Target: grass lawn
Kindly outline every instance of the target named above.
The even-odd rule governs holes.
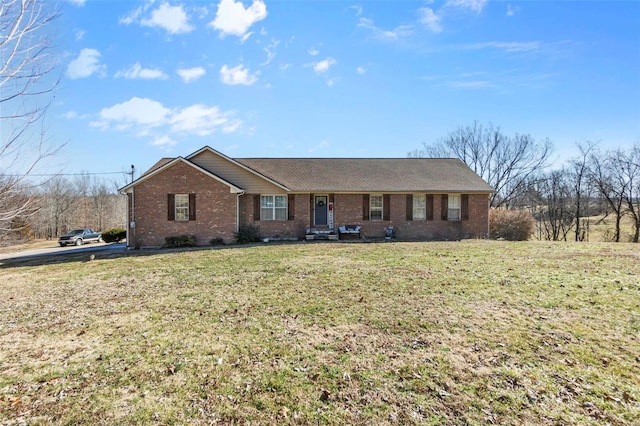
[[[630,244],[466,241],[443,243],[308,243],[181,251],[144,251],[110,256],[98,254],[89,262],[88,254],[3,264],[0,270],[0,424],[210,424],[214,423],[291,424],[638,424],[640,412],[640,246]]]

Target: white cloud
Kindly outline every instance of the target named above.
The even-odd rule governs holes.
[[[469,9],[477,13],[481,13],[489,0],[448,0],[444,7],[456,7],[465,9]]]
[[[169,147],[173,146],[177,144],[177,142],[166,135],[162,135],[155,138],[151,143],[151,145],[163,147]]]
[[[483,80],[471,80],[469,81],[454,81],[448,82],[448,85],[453,88],[460,89],[483,89],[493,87],[493,85],[491,82]]]
[[[175,72],[182,78],[185,83],[189,83],[197,80],[206,74],[206,70],[201,67],[195,67],[187,69],[179,69]]]
[[[228,35],[235,35],[246,41],[248,29],[255,23],[266,18],[267,12],[265,3],[261,0],[254,0],[250,7],[245,8],[241,1],[227,0],[220,0],[215,19],[208,24],[219,31],[222,38]]]
[[[413,31],[412,27],[407,25],[403,25],[399,26],[392,30],[384,30],[374,25],[374,21],[368,18],[360,18],[357,25],[358,27],[367,29],[372,33],[375,38],[386,41],[395,41],[412,35]]]
[[[461,46],[463,49],[472,50],[478,50],[490,48],[502,50],[508,53],[522,53],[536,51],[541,49],[542,45],[540,41],[522,42],[500,42],[492,41],[490,42],[474,43]]]
[[[119,71],[115,74],[114,78],[139,79],[156,79],[165,80],[169,78],[162,70],[158,69],[149,69],[141,67],[140,63],[136,63],[128,69]]]
[[[312,63],[310,64],[313,68],[314,72],[317,74],[321,74],[326,72],[329,71],[330,67],[336,64],[337,62],[336,60],[330,57],[329,57],[324,60],[317,62]]]
[[[419,22],[427,27],[431,32],[438,33],[442,32],[441,17],[430,8],[424,8],[418,9],[419,18]]]
[[[103,108],[100,112],[100,120],[92,123],[93,126],[105,129],[113,125],[118,129],[123,130],[134,127],[144,131],[152,127],[157,127],[164,124],[171,111],[159,102],[146,98],[133,97],[129,100],[112,106],[107,108]]]
[[[312,56],[316,56],[321,52],[315,48],[311,48],[308,50],[308,54]]]
[[[66,0],[69,2],[79,7],[81,7],[85,5],[86,0]]]
[[[100,63],[100,52],[95,49],[85,48],[80,51],[80,55],[69,63],[66,74],[69,78],[73,79],[86,78],[96,73],[103,74],[106,70],[106,66]]]
[[[330,145],[328,141],[324,140],[317,145],[313,147],[308,148],[308,152],[312,153],[317,151],[320,150],[324,150],[328,148],[329,148]]]
[[[506,16],[510,17],[515,15],[520,9],[518,6],[514,7],[510,4],[507,5],[507,9]]]
[[[119,23],[125,25],[129,25],[135,22],[137,22],[140,16],[141,15],[148,10],[148,9],[154,2],[147,1],[146,3],[140,6],[132,11],[127,15],[119,19]]]
[[[152,137],[152,145],[165,147],[177,144],[180,136],[186,134],[201,136],[207,136],[217,131],[225,133],[232,133],[238,131],[243,122],[235,116],[234,112],[221,110],[218,106],[209,106],[201,104],[197,104],[181,108],[169,108],[157,101],[147,98],[133,97],[127,101],[102,109],[99,114],[99,119],[89,124],[104,130],[113,129],[130,133],[138,137]]]
[[[359,66],[356,68],[356,72],[360,75],[362,75],[366,73],[367,72],[366,68],[362,67],[363,66]]]
[[[361,6],[357,5],[352,5],[354,6],[350,6],[350,8],[355,10],[356,17],[358,17],[362,15],[363,10]]]
[[[261,66],[265,66],[271,63],[275,56],[275,50],[280,43],[280,41],[278,40],[272,39],[270,43],[264,48],[263,49],[267,56],[266,61],[260,64]]]
[[[164,29],[171,34],[178,34],[190,32],[195,28],[189,24],[187,15],[182,6],[183,5],[171,6],[167,3],[162,3],[157,9],[153,10],[149,19],[142,19],[140,22],[141,25],[151,27],[159,27]]]
[[[86,32],[85,30],[77,29],[74,30],[75,40],[78,41],[79,41],[83,39]]]
[[[198,104],[183,109],[173,115],[169,122],[171,126],[171,130],[175,132],[181,132],[203,136],[207,136],[213,133],[216,129],[220,129],[225,133],[230,133],[234,131],[239,127],[240,121],[231,117],[231,113],[227,112],[223,112],[216,106],[208,107],[204,105]]]
[[[74,119],[78,117],[78,113],[75,111],[71,110],[61,115],[62,118],[69,119]]]
[[[253,84],[258,80],[257,76],[259,73],[250,74],[249,70],[241,65],[239,65],[233,68],[229,68],[226,64],[221,67],[220,72],[220,79],[224,84],[231,85],[245,85],[249,86]]]

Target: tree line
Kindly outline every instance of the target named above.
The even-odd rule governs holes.
[[[91,228],[101,231],[117,228],[126,228],[126,196],[117,193],[118,183],[85,174],[72,178],[57,176],[30,188],[21,187],[21,198],[28,201],[29,208],[21,208],[4,227],[4,231],[0,236],[1,241],[6,244],[33,239],[54,239],[74,228]]]
[[[549,161],[553,151],[553,144],[547,139],[538,142],[529,135],[506,135],[497,127],[476,122],[468,126],[461,126],[433,144],[424,144],[422,148],[408,153],[408,157],[452,157],[461,159],[496,190],[489,201],[492,208],[527,210],[536,220],[536,236],[540,239],[558,241],[563,240],[588,241],[591,225],[609,218],[613,221],[612,231],[604,235],[607,241],[640,241],[640,143],[636,142],[631,148],[604,149],[594,142],[584,141],[576,144],[576,154],[561,166],[550,168]],[[625,217],[629,218],[633,229],[626,235],[622,223]]]

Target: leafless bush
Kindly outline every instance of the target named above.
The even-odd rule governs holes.
[[[490,234],[493,239],[502,239],[512,241],[523,241],[528,240],[534,231],[535,225],[535,220],[530,212],[523,210],[491,209],[489,216],[489,222]]]

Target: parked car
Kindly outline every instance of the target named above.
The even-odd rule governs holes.
[[[79,246],[85,243],[92,242],[103,242],[102,236],[102,232],[97,232],[92,229],[75,229],[60,237],[59,238],[58,242],[61,247],[68,245],[75,245]]]

